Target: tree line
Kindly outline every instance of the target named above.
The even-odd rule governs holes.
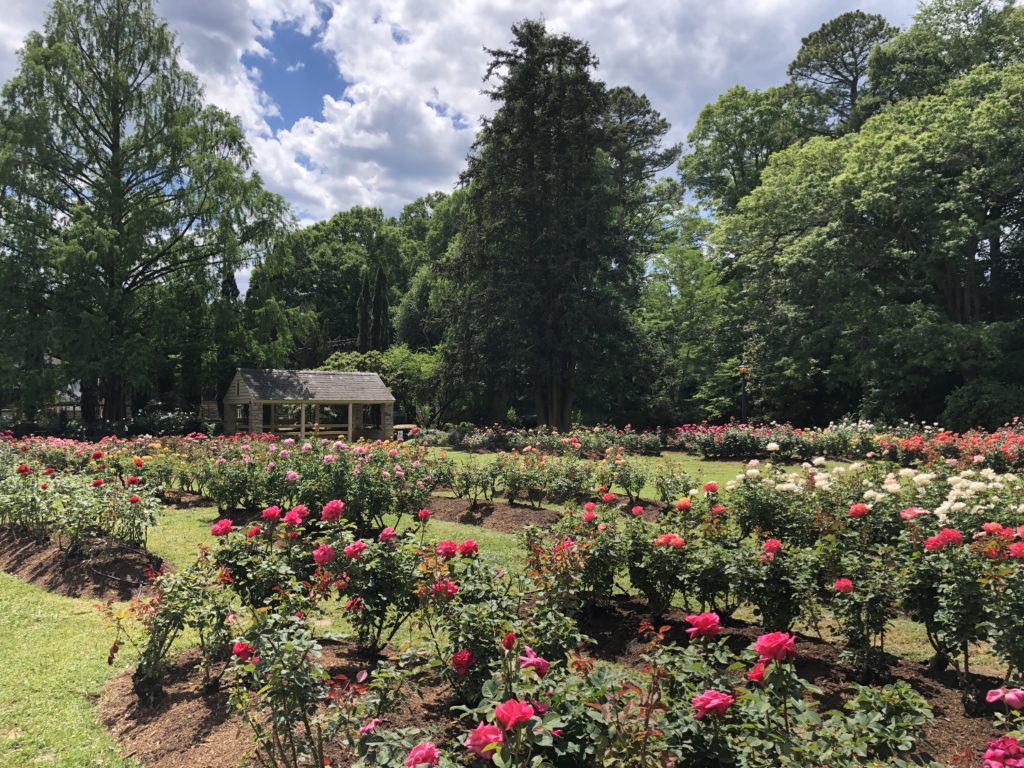
[[[237,366],[377,370],[393,388],[403,414],[424,423],[527,420],[566,428],[573,419],[652,425],[741,416],[747,394],[750,416],[817,423],[845,416],[939,418],[955,426],[992,425],[1024,410],[1022,192],[1024,188],[1024,9],[991,0],[932,0],[903,31],[873,13],[846,12],[806,35],[781,84],[759,92],[736,85],[702,110],[684,146],[668,142],[669,125],[645,96],[627,87],[608,87],[589,44],[529,20],[514,26],[508,47],[491,51],[484,82],[495,111],[482,124],[456,188],[415,199],[396,216],[358,206],[299,229],[282,200],[264,190],[236,119],[204,103],[198,81],[179,66],[175,39],[146,0],[56,0],[43,30],[26,39],[18,74],[5,85],[0,103],[0,397],[24,419],[36,419],[64,388],[78,382],[85,419],[118,419],[146,407],[194,409],[202,398],[219,397]],[[248,291],[241,296],[235,275],[251,268]]]

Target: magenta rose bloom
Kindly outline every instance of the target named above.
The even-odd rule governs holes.
[[[834,583],[834,589],[838,592],[847,594],[852,592],[854,588],[853,582],[848,578],[839,578]]]
[[[323,543],[313,551],[313,557],[316,564],[322,567],[334,560],[335,556],[335,551],[330,545]]]
[[[550,665],[548,661],[536,654],[531,647],[525,645],[525,655],[520,656],[521,669],[533,669],[541,678],[545,677],[549,670]]]
[[[724,630],[720,623],[720,618],[718,614],[713,612],[706,612],[686,616],[685,620],[692,626],[685,631],[691,638],[698,637],[712,637],[721,633]]]
[[[454,653],[451,658],[451,664],[456,673],[461,677],[465,676],[470,668],[476,661],[471,652],[467,649],[463,649]]]
[[[232,520],[225,518],[217,521],[211,526],[211,534],[215,536],[224,536],[232,532],[233,527]]]
[[[321,516],[323,520],[327,521],[339,519],[343,514],[345,506],[344,502],[336,499],[327,502],[323,507],[321,512]]]

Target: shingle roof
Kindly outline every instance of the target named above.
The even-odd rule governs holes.
[[[376,373],[242,368],[239,373],[253,400],[340,401],[393,402],[395,398]]]

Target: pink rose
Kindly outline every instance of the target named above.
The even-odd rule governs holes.
[[[438,764],[440,753],[433,742],[428,741],[419,744],[413,747],[403,765],[407,768],[412,768],[423,765],[433,766]]]
[[[338,519],[343,515],[345,504],[339,500],[335,499],[327,502],[323,507],[321,513],[322,519],[326,521]]]
[[[478,543],[473,539],[467,539],[459,544],[458,550],[461,557],[472,557],[478,555]]]
[[[334,548],[324,542],[313,551],[313,557],[316,564],[322,567],[334,560],[335,554]]]
[[[515,699],[510,699],[496,707],[495,714],[496,719],[500,722],[503,729],[507,731],[511,730],[517,726],[530,720],[534,714],[534,710],[532,706],[527,703],[519,701]]]
[[[395,538],[396,534],[395,529],[390,527],[385,527],[381,532],[378,537],[378,541],[382,542],[386,542],[391,540]]]
[[[717,483],[713,481],[710,481],[704,484],[703,489],[706,493],[711,494],[718,493],[719,487]]]
[[[495,725],[481,722],[478,726],[469,732],[466,741],[466,749],[474,755],[485,760],[491,760],[494,753],[504,742],[504,735],[501,729]]]
[[[758,662],[748,671],[746,676],[749,681],[756,683],[763,682],[767,669],[767,665],[762,662]]]
[[[215,536],[227,536],[233,529],[233,525],[231,519],[224,518],[215,522],[211,527],[211,534]]]
[[[643,513],[643,507],[639,505],[635,505],[630,509],[632,516],[641,516]]]
[[[293,510],[285,514],[283,519],[286,524],[293,526],[297,526],[302,524],[302,519],[300,515]]]
[[[458,546],[456,542],[452,540],[439,541],[436,547],[436,552],[438,556],[445,560],[454,558],[458,550]]]
[[[724,715],[736,700],[731,694],[715,690],[709,690],[691,699],[695,718],[700,719],[707,715],[720,716]]]
[[[365,542],[361,540],[358,540],[345,547],[343,551],[346,557],[353,559],[358,559],[366,548]]]
[[[765,541],[763,545],[763,552],[771,558],[772,558],[780,552],[783,547],[782,542],[778,539],[772,538]]]
[[[271,521],[275,521],[281,518],[281,511],[280,507],[275,505],[266,508],[262,511],[261,515],[264,520]]]
[[[692,625],[686,631],[690,638],[701,637],[711,637],[719,635],[723,630],[719,615],[713,612],[706,612],[704,613],[689,615],[685,617],[686,622]]]
[[[760,660],[764,662],[773,661],[784,661],[795,656],[795,638],[787,632],[773,632],[759,636],[752,647],[759,654]]]
[[[545,677],[549,670],[550,665],[548,661],[537,655],[530,646],[525,646],[525,654],[519,657],[521,669],[533,669],[541,678]]]
[[[359,735],[365,735],[374,732],[376,728],[382,721],[380,718],[373,718],[365,724],[359,728]]]
[[[430,519],[431,513],[430,509],[423,508],[418,511],[417,516],[421,522],[425,522]]]

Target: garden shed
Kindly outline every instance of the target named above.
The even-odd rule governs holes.
[[[390,438],[394,420],[394,397],[376,373],[241,368],[237,370],[224,399],[224,434],[267,432],[303,438],[308,434],[345,435],[350,442],[364,437],[369,440]]]

